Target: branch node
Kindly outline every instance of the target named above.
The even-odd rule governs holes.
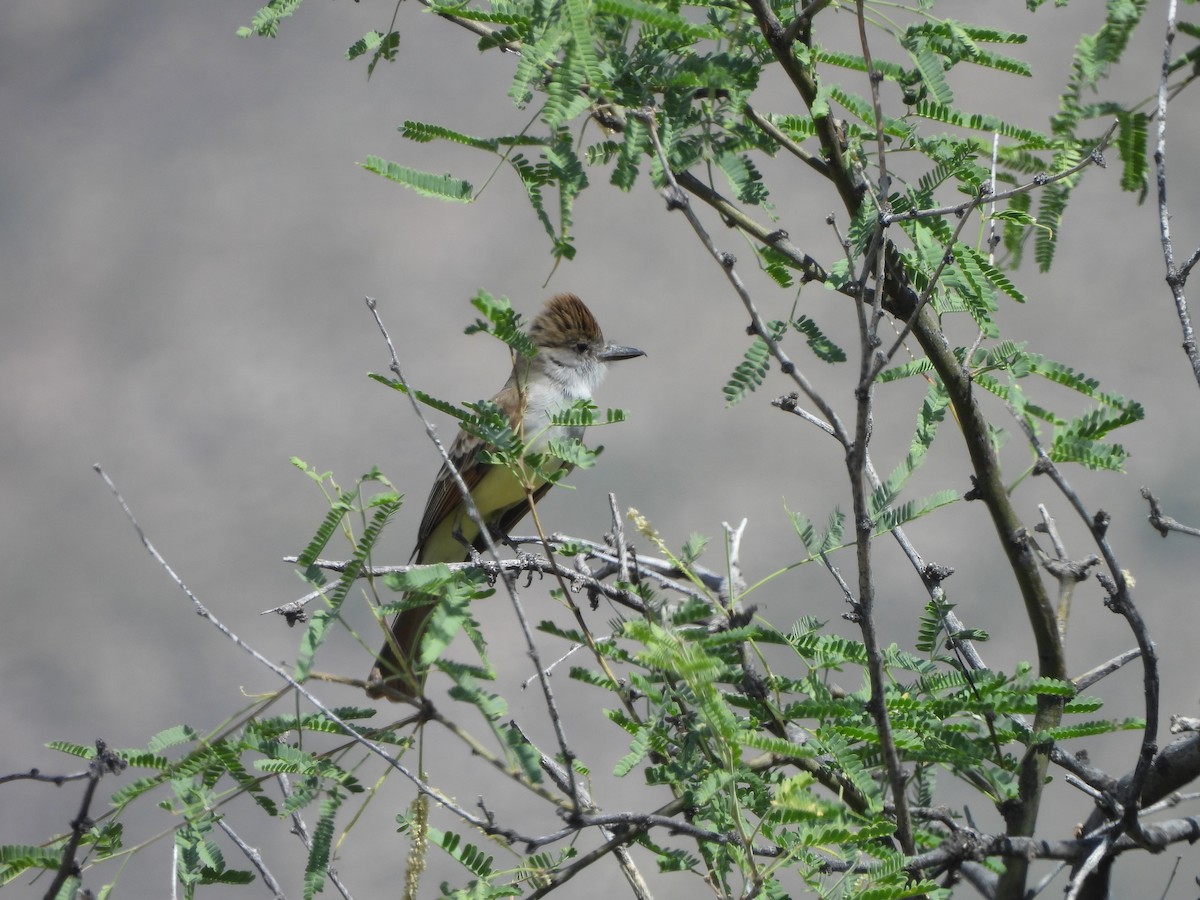
[[[967,502],[983,499],[984,495],[980,487],[978,479],[975,475],[971,475],[970,479],[972,486],[968,491],[964,493],[963,498]]]
[[[951,567],[941,565],[933,563],[928,563],[923,570],[924,577],[929,581],[935,584],[939,584],[953,574],[955,570]]]
[[[679,186],[671,185],[662,190],[661,194],[666,202],[667,210],[672,211],[681,210],[687,208],[689,204],[688,196]]]

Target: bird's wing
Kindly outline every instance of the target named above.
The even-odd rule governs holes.
[[[427,502],[412,557],[419,559],[423,547],[436,527],[462,503],[461,494],[449,467],[443,464],[436,477]],[[448,453],[450,462],[461,476],[468,490],[472,492],[482,479],[488,468],[487,464],[472,464],[484,445],[479,438],[460,430]]]
[[[492,525],[493,531],[503,536],[507,537],[518,523],[522,519],[529,513],[529,502],[523,502],[506,509]],[[534,490],[532,501],[536,504],[553,485],[549,482],[544,482]],[[475,548],[482,551],[482,547]]]

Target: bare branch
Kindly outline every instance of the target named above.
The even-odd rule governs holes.
[[[1168,103],[1168,85],[1171,68],[1172,48],[1176,33],[1176,18],[1177,0],[1169,0],[1156,107],[1157,129],[1156,149],[1154,155],[1159,214],[1159,227],[1166,271],[1166,280],[1172,294],[1181,328],[1183,340],[1182,346],[1192,368],[1195,379],[1200,385],[1200,355],[1191,321],[1188,303],[1184,288],[1189,274],[1200,255],[1200,247],[1195,251],[1182,269],[1176,269],[1170,226],[1170,213],[1167,196],[1166,142]]]
[[[1200,537],[1200,528],[1183,524],[1163,513],[1161,502],[1149,489],[1141,487],[1141,496],[1146,499],[1150,507],[1149,522],[1164,538],[1172,531],[1195,537]]]

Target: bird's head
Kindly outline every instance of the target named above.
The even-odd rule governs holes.
[[[600,326],[591,312],[575,294],[564,293],[553,296],[534,320],[529,330],[529,337],[539,351],[532,364],[552,379],[567,388],[569,394],[577,398],[588,398],[603,377],[607,363],[646,355],[640,349],[606,342]]]

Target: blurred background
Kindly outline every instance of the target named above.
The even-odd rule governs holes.
[[[411,144],[395,130],[409,118],[483,135],[516,133],[532,116],[506,99],[513,59],[475,51],[473,36],[406,3],[398,10],[399,58],[367,80],[364,60],[346,62],[345,49],[370,29],[389,30],[391,3],[312,0],[271,40],[235,38],[257,9],[251,0],[174,4],[8,0],[0,8],[0,559],[0,771],[77,771],[80,762],[44,748],[52,740],[142,747],[154,732],[183,721],[204,732],[276,682],[202,619],[146,552],[92,465],[108,471],[159,550],[213,613],[272,660],[292,660],[300,632],[259,613],[305,593],[283,556],[303,548],[328,508],[317,488],[288,462],[295,455],[346,485],[376,464],[410,497],[385,543],[393,562],[405,562],[439,458],[403,398],[365,378],[388,367],[387,350],[362,298],[376,297],[412,383],[445,399],[479,399],[500,387],[509,363],[497,341],[463,335],[477,289],[508,295],[528,316],[555,290],[580,293],[613,340],[642,347],[648,357],[616,366],[597,399],[630,410],[631,423],[592,434],[607,453],[543,504],[548,528],[598,539],[610,527],[606,493],[642,510],[676,548],[694,531],[714,536],[709,565],[722,566],[721,524],[749,518],[741,560],[752,583],[802,556],[783,506],[823,523],[832,507],[850,508],[833,442],[768,405],[790,385],[778,377],[730,410],[720,390],[748,344],[744,309],[681,217],[669,215],[645,178],[628,197],[607,186],[600,170],[576,208],[577,260],[557,267],[516,177],[503,168],[473,205],[426,200],[355,165],[371,154],[485,185],[495,159],[457,146]],[[1164,662],[1164,713],[1196,714],[1195,594],[1197,555],[1183,537],[1163,540],[1147,526],[1139,486],[1155,489],[1178,520],[1200,523],[1195,460],[1200,396],[1184,357],[1162,263],[1155,208],[1119,191],[1115,150],[1110,168],[1090,170],[1068,213],[1053,274],[1038,278],[1030,264],[1015,277],[1031,302],[1002,309],[1002,324],[1043,352],[1146,404],[1147,421],[1116,435],[1133,453],[1126,475],[1068,473],[1092,509],[1103,506]],[[965,624],[992,632],[983,656],[1005,672],[1034,654],[1010,575],[1000,566],[984,508],[964,503],[909,528],[925,558],[957,569],[947,588]],[[1101,24],[1094,3],[1062,10],[971,4],[967,19],[1033,34],[1029,45],[1009,49],[1034,63],[1035,81],[989,72],[953,72],[960,103],[1044,129],[1067,74],[1074,40]],[[394,778],[391,808],[376,802],[344,848],[340,868],[360,898],[396,892],[404,845],[390,823],[412,789]],[[824,220],[837,198],[805,172],[779,161],[773,201],[794,242],[828,264],[841,252]],[[68,827],[80,789],[19,783],[0,787],[0,842],[34,843]],[[1169,151],[1177,257],[1185,258],[1200,238],[1194,176],[1199,119],[1187,94],[1172,109]],[[849,635],[840,590],[812,565],[776,579],[752,598],[781,626],[806,613]],[[1073,673],[1083,672],[1133,644],[1092,581],[1078,590],[1068,651]],[[911,646],[924,595],[894,546],[879,545],[884,639]],[[1110,88],[1119,100],[1150,98],[1157,86],[1166,4],[1156,3]],[[906,451],[922,386],[902,384],[880,390],[873,456],[886,474]],[[1078,557],[1094,550],[1048,482],[1028,478],[1015,495],[1030,527],[1046,502]],[[913,494],[970,486],[951,418]],[[765,316],[785,318],[794,297],[769,287],[741,240],[705,213],[718,243],[735,252]],[[628,750],[624,736],[588,710],[584,694],[574,731],[602,774]],[[167,840],[130,865],[118,888],[127,897],[165,893],[171,867]],[[799,309],[853,348],[849,308],[813,285],[801,292]],[[1132,666],[1097,687],[1113,717],[1141,715],[1140,668]],[[461,776],[462,801],[505,793],[454,755],[428,762],[436,779]],[[287,887],[297,890],[294,837],[253,820]],[[1046,816],[1046,836],[1065,837],[1090,811],[1087,799],[1065,791]],[[370,655],[343,635],[319,659],[320,668],[362,678]],[[1088,745],[1093,760],[1120,775],[1133,766],[1136,733]],[[1170,868],[1160,860],[1118,866],[1118,885],[1160,893]],[[820,365],[797,344],[794,356],[849,416],[846,373]],[[620,883],[615,867],[603,864],[568,895],[601,897]],[[645,801],[646,789],[624,782],[596,799],[608,809]],[[1173,846],[1184,857],[1172,896],[1192,896],[1198,856]],[[759,110],[798,112],[781,85],[765,84]],[[524,652],[496,661],[509,680],[524,678]],[[1013,479],[1029,462],[1017,438],[1005,451]],[[516,628],[498,603],[482,614],[492,629]],[[349,689],[324,686],[321,694],[339,705],[363,700]],[[539,727],[537,697],[524,696],[513,707]],[[346,614],[367,635],[371,619],[361,599]],[[1067,394],[1039,386],[1037,396],[1082,411]],[[982,827],[1000,827],[978,796],[972,805]],[[46,884],[15,883],[5,891],[39,896]],[[158,813],[140,839],[166,825]]]

